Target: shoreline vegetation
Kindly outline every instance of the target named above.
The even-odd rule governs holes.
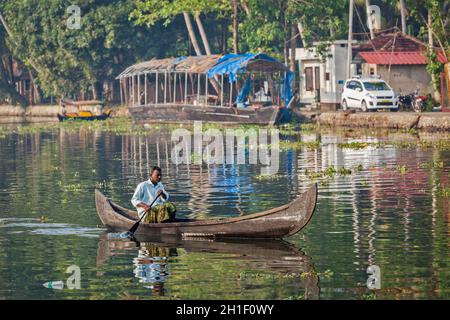
[[[419,113],[401,112],[397,113],[381,112],[345,112],[341,111],[331,112],[304,112],[299,109],[293,109],[294,119],[292,123],[286,124],[290,129],[293,125],[297,127],[301,123],[303,130],[309,126],[321,125],[321,127],[340,128],[367,129],[386,129],[415,132],[415,131],[426,132],[450,132],[450,112],[428,113]],[[57,105],[35,106],[24,108],[17,106],[0,106],[0,125],[4,124],[19,123],[53,123],[58,121],[57,117],[57,113],[61,113],[61,107]],[[104,107],[104,110],[112,110],[112,117],[126,117],[131,119],[127,107],[122,105],[109,105]],[[286,125],[281,125],[279,130],[283,131]]]
[[[331,143],[336,143],[339,148],[356,151],[368,149],[387,148],[393,147],[403,149],[421,148],[427,149],[450,150],[450,132],[430,132],[412,129],[360,128],[336,127],[325,126],[318,123],[290,123],[278,127],[280,135],[279,150],[300,150],[304,148],[311,151],[316,150]],[[172,131],[179,128],[192,128],[193,124],[165,124],[135,125],[129,116],[118,116],[102,121],[82,121],[72,120],[61,122],[16,123],[0,124],[0,139],[10,134],[24,135],[45,132],[54,132],[61,130],[72,132],[83,130],[90,132],[105,132],[117,135],[148,136],[156,135],[169,137]],[[202,126],[204,131],[211,129],[218,129],[224,131],[231,127],[218,124],[204,123]],[[254,125],[240,125],[230,128],[241,129],[245,132],[252,129],[257,130],[262,127]],[[329,135],[339,136],[339,141],[330,142],[323,138]]]

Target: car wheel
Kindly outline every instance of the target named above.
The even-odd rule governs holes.
[[[399,107],[395,108],[391,108],[390,111],[391,112],[398,112],[399,111]]]
[[[365,100],[363,100],[361,104],[361,108],[363,112],[367,112],[368,111],[367,104]]]
[[[342,107],[343,111],[345,111],[349,108],[348,107],[346,100],[344,99],[342,103]]]

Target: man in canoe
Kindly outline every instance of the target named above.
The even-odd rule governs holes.
[[[151,171],[149,180],[143,182],[138,185],[131,200],[132,203],[136,208],[140,217],[145,214],[146,214],[144,221],[147,223],[154,223],[169,222],[175,219],[176,208],[174,204],[169,201],[169,194],[165,191],[164,186],[161,182],[162,171],[160,167],[154,166]],[[159,196],[158,198],[150,209],[150,206],[157,196]]]

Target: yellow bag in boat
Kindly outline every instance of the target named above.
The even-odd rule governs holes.
[[[93,116],[92,112],[88,111],[80,111],[79,114],[80,117],[91,117]]]

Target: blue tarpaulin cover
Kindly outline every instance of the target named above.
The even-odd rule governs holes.
[[[248,63],[254,60],[263,60],[270,61],[276,63],[280,62],[276,59],[271,57],[265,54],[261,53],[256,54],[252,53],[246,53],[244,54],[227,54],[220,58],[216,64],[208,71],[208,77],[212,78],[216,75],[220,75],[227,74],[229,78],[229,83],[236,82],[238,73],[245,73]]]
[[[236,103],[245,103],[246,100],[248,96],[251,91],[251,81],[250,77],[247,77],[245,80],[243,85],[239,94],[236,98]]]
[[[227,54],[220,58],[216,64],[211,68],[209,70],[207,74],[210,79],[217,75],[227,75],[230,83],[237,81],[238,75],[246,72],[248,64],[253,60],[263,60],[275,63],[280,63],[278,60],[263,53],[253,54],[255,53],[247,53],[243,54]],[[280,95],[284,101],[286,106],[288,105],[293,96],[292,89],[292,84],[294,76],[291,71],[286,71],[284,75],[283,83],[282,83]],[[240,93],[237,97],[236,102],[244,102],[250,91],[250,82],[247,78]]]

